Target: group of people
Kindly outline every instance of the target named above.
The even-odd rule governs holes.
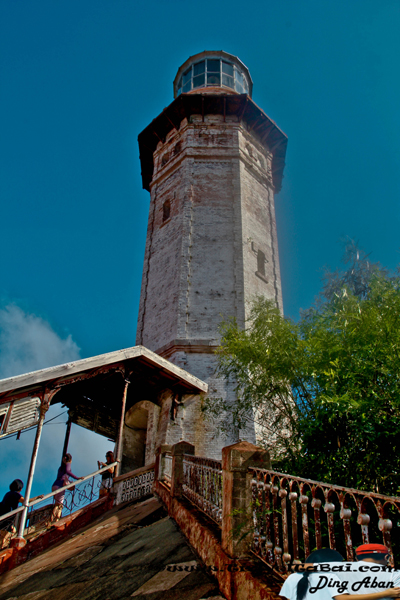
[[[345,563],[339,552],[329,549],[316,550],[309,555],[305,565],[301,565],[301,572],[292,573],[283,584],[279,595],[288,600],[375,600],[383,598],[400,598],[400,572],[388,567],[389,551],[387,547],[381,544],[363,544],[356,549],[357,562]]]
[[[15,479],[9,486],[10,491],[6,493],[3,499],[0,503],[0,517],[18,508],[19,504],[24,502],[24,498],[21,492],[24,485],[20,479]],[[72,473],[71,468],[72,458],[71,454],[66,453],[63,458],[57,473],[57,477],[52,486],[52,493],[64,487],[70,483],[70,478],[77,480],[83,479],[83,477],[79,477]],[[16,533],[15,520],[14,515],[7,519],[0,520],[0,549],[7,546],[13,534]],[[57,521],[61,518],[62,512],[64,506],[65,490],[62,490],[54,495],[54,504],[48,525]],[[101,474],[101,483],[99,493],[99,498],[107,495],[112,487],[114,474],[116,466],[112,466]],[[106,452],[106,463],[98,461],[98,470],[115,462],[113,451]]]

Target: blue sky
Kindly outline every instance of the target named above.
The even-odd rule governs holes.
[[[275,199],[285,313],[297,318],[299,309],[309,307],[320,288],[321,269],[326,265],[336,268],[340,263],[342,236],[354,237],[373,259],[393,269],[399,262],[400,113],[399,108],[400,5],[397,0],[297,1],[210,2],[108,0],[12,2],[0,2],[0,180],[2,249],[0,264],[0,376],[10,375],[10,364],[25,371],[44,366],[71,350],[71,356],[86,357],[134,345],[149,201],[149,194],[141,188],[137,136],[172,100],[172,82],[179,66],[190,56],[205,49],[221,49],[238,56],[248,66],[254,82],[253,99],[289,135],[288,151],[282,191]],[[46,354],[49,327],[58,339],[54,353]],[[38,327],[26,343],[34,323]]]

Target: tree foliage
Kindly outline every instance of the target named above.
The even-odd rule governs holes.
[[[382,493],[396,494],[400,485],[400,279],[379,266],[368,263],[368,257],[355,247],[349,250],[350,266],[345,272],[325,275],[325,283],[319,300],[313,308],[303,313],[298,323],[282,316],[272,302],[259,297],[252,304],[247,328],[241,331],[233,320],[221,324],[222,341],[218,353],[220,374],[236,382],[238,400],[228,407],[223,401],[207,405],[208,410],[220,415],[228,409],[236,427],[245,429],[253,415],[259,430],[264,434],[264,444],[272,449],[275,460],[274,468],[310,478]]]

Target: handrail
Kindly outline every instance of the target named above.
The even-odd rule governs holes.
[[[105,471],[118,464],[118,461],[110,464],[82,478],[80,478],[74,482],[67,485],[59,488],[55,491],[37,498],[28,504],[28,507],[34,506],[34,505],[47,499],[61,492],[77,485],[79,480],[80,484],[81,483],[93,477],[98,474],[102,473]]]
[[[222,520],[223,487],[222,472],[222,461],[185,454],[183,456],[183,494],[188,499],[216,522],[220,528]]]
[[[324,546],[345,551],[347,560],[354,561],[354,549],[357,545],[369,543],[371,534],[375,537],[380,532],[383,544],[389,549],[390,561],[394,566],[394,558],[392,554],[392,534],[396,544],[398,539],[397,526],[400,522],[400,498],[304,478],[257,467],[250,467],[249,471],[252,475],[251,486],[253,502],[253,550],[257,555],[279,571],[286,572],[291,560],[298,560],[308,555],[313,547],[319,549]]]
[[[22,506],[1,516],[0,517],[0,521],[7,519],[12,516],[18,513],[23,511],[25,507],[23,506]]]
[[[267,469],[263,469],[258,467],[250,467],[249,471],[255,471],[278,476],[280,478],[290,478],[291,481],[304,482],[318,486],[354,494],[361,494],[383,500],[392,500],[396,502],[400,502],[400,496],[391,496],[380,494],[376,492],[370,492],[354,488],[350,488],[339,485],[316,480],[308,479],[302,477]]]
[[[57,494],[65,490],[67,490],[77,485],[77,482],[83,482],[90,479],[96,475],[104,472],[112,467],[115,467],[118,463],[118,461],[110,464],[74,482],[60,488],[53,492],[37,497],[29,501],[27,507],[30,508],[35,505],[42,502],[47,499],[52,497]],[[22,506],[1,516],[0,517],[0,522],[11,517],[16,514],[20,513],[24,510],[25,506]]]

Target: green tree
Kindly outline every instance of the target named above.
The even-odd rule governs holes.
[[[276,469],[311,478],[382,493],[396,494],[400,484],[400,278],[375,265],[367,266],[368,257],[359,253],[355,263],[350,253],[350,266],[344,273],[325,276],[325,285],[318,303],[311,309],[303,313],[298,323],[283,317],[273,303],[258,297],[252,305],[247,328],[241,331],[233,320],[221,324],[222,341],[218,353],[220,374],[236,382],[238,400],[231,406],[221,401],[207,404],[206,410],[220,416],[228,411],[236,426],[243,430],[253,416],[260,431],[264,433],[264,444],[272,449]]]

